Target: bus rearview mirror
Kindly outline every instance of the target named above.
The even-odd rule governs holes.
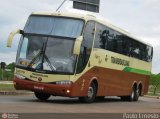
[[[9,35],[7,43],[7,47],[11,47],[12,46],[12,42],[15,35],[18,34],[23,34],[23,31],[19,29],[12,31]]]
[[[83,36],[80,36],[76,39],[74,47],[73,54],[78,55],[80,54],[81,45],[83,40]]]

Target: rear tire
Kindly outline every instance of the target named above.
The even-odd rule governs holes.
[[[121,100],[126,101],[138,101],[140,92],[139,87],[137,90],[136,86],[133,86],[131,95],[129,96],[123,96],[122,95]]]
[[[134,98],[133,101],[138,101],[140,95],[140,91],[139,87],[137,88],[135,93],[136,93]]]
[[[42,101],[44,101],[48,100],[51,95],[50,94],[44,93],[34,92],[36,98]]]
[[[85,103],[90,103],[94,102],[96,96],[97,88],[93,82],[92,82],[90,86],[89,85],[88,94],[86,97],[79,97],[80,102]]]

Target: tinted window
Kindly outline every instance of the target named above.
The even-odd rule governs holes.
[[[133,41],[132,48],[131,52],[132,50],[131,55],[132,57],[140,59],[140,45],[137,41]]]
[[[106,27],[103,25],[97,23],[96,26],[96,35],[94,44],[94,48],[97,48],[106,49],[106,47],[108,39],[108,35],[109,31],[107,31]]]
[[[153,48],[149,46],[147,46],[147,58],[146,58],[148,62],[151,62],[153,57]]]
[[[106,48],[106,50],[111,50],[109,51],[117,52],[117,44],[118,46],[117,41],[117,36],[120,34],[117,34],[117,32],[109,28],[107,28],[108,34],[107,39],[108,37],[108,42]]]
[[[96,36],[94,44],[94,48],[99,48],[104,49],[121,54],[145,61],[149,61],[148,62],[152,61],[153,50],[152,47],[150,47],[133,39],[129,38],[129,37],[122,34],[104,25],[97,23],[96,26]]]
[[[128,37],[124,35],[119,35],[117,39],[117,45],[118,43],[117,52],[118,53],[125,55],[130,56],[131,50],[132,40]]]

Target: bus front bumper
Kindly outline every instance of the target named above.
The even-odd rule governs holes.
[[[35,92],[41,92],[50,94],[56,96],[61,96],[72,97],[71,86],[73,84],[69,85],[64,85],[50,84],[38,82],[36,82],[28,80],[24,80],[16,78],[15,78],[13,82],[14,82],[14,86],[16,90],[27,90]]]

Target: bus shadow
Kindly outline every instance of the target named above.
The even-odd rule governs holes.
[[[45,101],[33,100],[29,100],[32,102],[38,102],[47,103],[62,104],[88,104],[86,103],[82,103],[77,99],[79,98],[68,98],[64,99],[66,98],[62,99],[53,99],[55,98]],[[106,103],[121,102],[125,102],[123,101],[119,98],[105,98],[103,99],[96,99],[93,104],[96,103]]]

